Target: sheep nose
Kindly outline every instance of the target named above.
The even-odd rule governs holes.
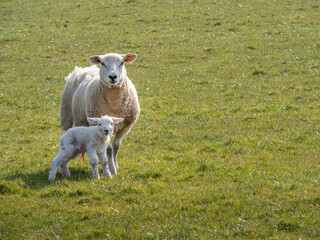
[[[111,82],[115,82],[115,79],[118,77],[115,75],[109,75],[109,77],[111,80]]]
[[[109,134],[110,131],[108,130],[104,130],[105,135],[106,134]]]

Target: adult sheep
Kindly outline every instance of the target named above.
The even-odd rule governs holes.
[[[116,168],[118,167],[117,160],[117,154],[122,140],[128,133],[140,114],[140,107],[136,90],[130,79],[128,78],[124,63],[136,61],[136,54],[120,54],[110,53],[110,54],[91,56],[89,59],[93,66],[83,68],[75,67],[75,70],[66,77],[66,83],[61,102],[60,115],[60,120],[63,132],[74,126],[89,126],[88,118],[99,117],[106,115],[125,119],[114,127],[114,132],[115,136],[113,142],[108,145],[107,150],[107,158],[113,158]],[[117,173],[116,170],[110,173],[114,175]],[[99,69],[96,64],[101,64]]]

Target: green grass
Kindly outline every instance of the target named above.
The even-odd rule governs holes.
[[[197,0],[179,1],[123,0],[65,1],[7,0],[0,3],[0,188],[0,239],[301,239],[320,239],[320,133],[319,64],[320,48],[319,1],[277,1]],[[107,52],[138,53],[138,60],[126,68],[137,89],[142,111],[139,119],[128,136],[124,139],[120,150],[118,175],[112,179],[103,177],[98,181],[92,179],[88,155],[83,165],[78,158],[70,163],[71,178],[64,180],[58,172],[56,182],[47,182],[50,163],[59,150],[60,127],[59,120],[59,107],[66,76],[77,66],[89,66],[88,56]]]

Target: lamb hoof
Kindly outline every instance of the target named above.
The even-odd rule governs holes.
[[[104,172],[103,175],[108,177],[112,178],[112,175],[110,171],[108,170]]]

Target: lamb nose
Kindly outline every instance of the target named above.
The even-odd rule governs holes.
[[[109,130],[104,130],[105,134],[109,134]]]

